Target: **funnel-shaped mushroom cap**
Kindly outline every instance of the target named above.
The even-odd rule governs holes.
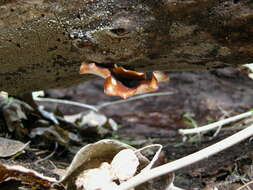
[[[79,73],[82,74],[93,74],[99,76],[103,78],[106,78],[110,76],[111,74],[110,70],[109,69],[98,66],[94,63],[92,63],[82,62],[81,65]]]
[[[106,68],[93,63],[82,62],[80,69],[80,74],[93,74],[101,77],[105,79],[104,86],[104,91],[106,95],[113,96],[117,96],[121,97],[125,99],[134,95],[157,91],[158,89],[158,82],[169,81],[169,77],[162,72],[156,71],[152,73],[151,77],[149,77],[144,73],[125,69],[114,64],[114,68]]]

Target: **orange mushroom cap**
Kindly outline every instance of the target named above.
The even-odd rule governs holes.
[[[94,63],[92,63],[82,62],[81,65],[79,73],[82,74],[93,74],[99,76],[103,78],[107,78],[107,77],[111,76],[111,73],[109,69],[102,67],[98,66]]]
[[[152,77],[150,80],[145,80],[141,81],[139,85],[136,88],[136,93],[134,94],[141,94],[151,92],[157,91],[159,87],[158,86],[158,82],[155,76],[153,74]]]
[[[163,73],[159,71],[157,71],[153,72],[151,78],[147,79],[147,77],[145,73],[138,72],[125,69],[116,65],[111,69],[106,68],[99,66],[94,63],[92,63],[82,62],[81,65],[80,70],[80,74],[93,74],[101,77],[105,79],[104,84],[104,93],[110,96],[117,96],[121,97],[125,99],[134,95],[157,91],[158,89],[158,82],[168,81],[169,77]],[[125,81],[134,82],[135,85],[131,85],[131,87],[122,83],[121,81]]]
[[[104,84],[104,90],[105,94],[109,95],[110,96],[118,96],[124,99],[125,99],[134,95],[135,95],[136,91],[136,89],[134,88],[129,88],[124,85],[113,77],[111,76],[107,78],[106,77]]]
[[[131,87],[131,88],[124,85],[119,81],[114,78],[115,77],[109,76],[111,77],[106,78],[104,84],[104,93],[110,96],[119,96],[125,99],[132,96],[139,94],[141,94],[151,92],[158,90],[158,85],[157,80],[153,75],[152,78],[149,80],[143,80],[139,81],[139,84],[134,87]]]
[[[112,70],[112,73],[117,76],[121,76],[119,77],[125,79],[138,80],[145,79],[146,76],[145,73],[139,72],[134,71],[125,69],[122,67],[120,67],[115,64],[115,66]]]

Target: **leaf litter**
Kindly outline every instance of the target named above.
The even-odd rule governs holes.
[[[118,190],[120,184],[125,182],[144,170],[149,165],[150,161],[136,149],[124,143],[114,140],[105,139],[92,144],[89,144],[80,149],[75,156],[72,162],[60,180],[50,177],[46,177],[33,170],[24,168],[24,167],[17,165],[12,166],[0,164],[0,184],[9,180],[14,179],[21,182],[21,184],[34,190],[44,189],[48,189],[88,190]],[[163,180],[152,180],[136,187],[135,189],[140,190],[159,189],[163,190],[172,185],[173,179],[173,174],[171,174],[160,178]]]

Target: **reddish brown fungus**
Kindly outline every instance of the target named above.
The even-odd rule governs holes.
[[[107,77],[111,76],[111,73],[109,69],[98,66],[94,63],[81,62],[83,63],[81,63],[80,72],[78,73],[83,74],[93,74],[99,76],[103,78],[107,78]]]
[[[109,76],[111,77],[106,78],[104,84],[104,90],[105,94],[109,95],[110,96],[117,96],[121,97],[125,99],[132,96],[136,94],[136,89],[134,88],[129,88],[124,85],[119,81],[114,78],[115,77]]]
[[[114,68],[110,69],[104,67],[98,66],[94,63],[90,63],[84,62],[81,65],[80,70],[80,74],[93,74],[101,77],[105,79],[104,86],[104,93],[110,96],[117,96],[121,97],[125,99],[134,95],[157,91],[158,89],[158,82],[160,82],[169,81],[169,77],[163,73],[158,71],[153,72],[151,78],[147,78],[146,74],[144,73],[134,71],[125,69],[123,67],[119,67],[115,64]],[[134,83],[136,85],[131,85],[131,87],[125,85],[126,80]]]
[[[117,76],[121,76],[119,77],[125,79],[138,80],[145,79],[146,75],[145,77],[145,73],[138,72],[130,70],[124,69],[123,67],[119,67],[116,65],[115,64],[115,68],[112,69],[113,74]]]

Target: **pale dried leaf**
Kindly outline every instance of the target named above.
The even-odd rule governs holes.
[[[0,136],[0,157],[9,157],[14,155],[22,151],[28,146],[29,142],[25,144],[19,141],[7,139],[5,138],[1,138]]]
[[[100,167],[100,169],[104,170],[108,172],[112,180],[117,180],[117,177],[115,175],[115,173],[114,173],[110,164],[106,162],[103,162]]]
[[[112,159],[111,166],[114,173],[120,181],[125,181],[133,177],[135,174],[137,170],[138,164],[139,166],[139,161],[135,153],[132,149],[126,149],[121,151]]]
[[[39,136],[42,136],[51,142],[56,142],[66,147],[70,146],[71,142],[79,143],[81,140],[79,136],[60,127],[56,125],[53,125],[49,127],[40,127],[32,129],[29,135],[31,139],[32,138],[35,138]]]
[[[74,158],[66,173],[66,175],[62,177],[63,178],[59,181],[65,184],[72,184],[75,179],[84,171],[89,169],[98,168],[100,167],[103,162],[107,162],[110,163],[116,154],[120,151],[124,149],[130,149],[137,150],[132,147],[128,145],[115,140],[111,140],[105,139],[107,140],[102,140],[96,143],[87,145],[80,150],[79,151]],[[140,169],[143,169],[149,162],[147,159],[140,154],[137,155],[140,162]]]
[[[74,123],[78,120],[80,120],[83,114],[84,113],[77,113],[79,114],[69,115],[64,115],[64,118],[67,122]]]
[[[82,188],[86,190],[92,190],[103,189],[103,187],[107,186],[112,183],[112,179],[109,171],[108,170],[104,170],[100,168],[95,168],[97,169],[92,169],[84,171],[77,179],[76,182],[76,184],[78,188]]]
[[[17,128],[22,126],[22,120],[27,120],[27,115],[32,112],[34,111],[32,107],[24,102],[20,101],[16,99],[5,99],[1,98],[0,101],[1,109],[3,113],[7,126],[9,131],[12,132],[17,129]]]
[[[110,166],[108,166],[108,163],[111,163],[116,154],[125,149],[132,149],[134,152],[136,149],[128,145],[115,140],[109,140],[105,139],[107,140],[102,140],[96,143],[87,145],[80,150],[76,155],[73,160],[66,173],[58,183],[65,185],[69,188],[67,189],[75,190],[77,189],[76,184],[76,180],[81,173],[86,172],[86,170],[95,169],[100,169],[104,170],[109,169],[110,171]],[[154,189],[159,190],[163,190],[173,181],[170,174],[157,179],[149,181],[143,184],[136,187],[135,190],[152,190]],[[140,163],[140,164],[136,173],[138,173],[149,164],[149,161],[142,155],[139,152],[135,152],[136,155]],[[109,185],[104,187],[100,190],[116,190],[118,187],[113,184],[107,184]],[[110,175],[111,179],[115,179],[111,174]],[[107,164],[103,163],[107,161]]]
[[[107,121],[107,117],[105,115],[97,113],[93,111],[91,111],[86,115],[84,115],[81,119],[80,123],[78,124],[81,126],[87,125],[89,126],[100,127],[104,125]]]

